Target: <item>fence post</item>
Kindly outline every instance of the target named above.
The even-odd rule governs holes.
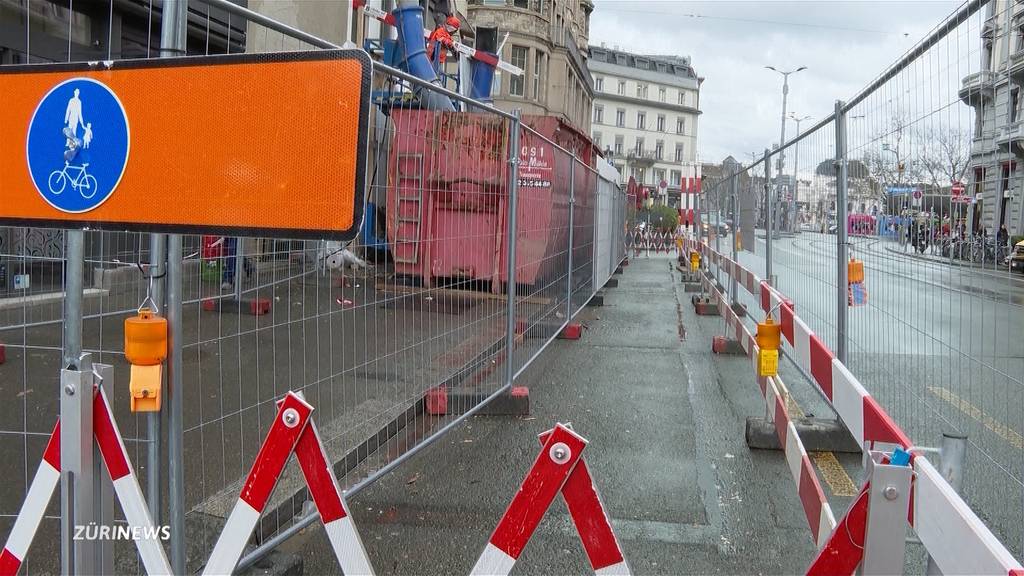
[[[765,220],[766,236],[766,243],[765,258],[766,262],[765,275],[765,281],[770,285],[774,285],[772,273],[772,259],[773,255],[772,250],[772,212],[770,164],[770,150],[766,147],[764,157],[765,170],[764,197]]]
[[[508,212],[507,243],[507,266],[506,270],[507,280],[507,311],[505,364],[506,363],[505,386],[512,387],[515,371],[513,356],[515,346],[516,328],[515,308],[516,292],[516,253],[517,231],[518,181],[519,149],[521,122],[519,110],[514,110],[511,122],[509,140],[508,178],[507,189],[508,193],[507,208]]]
[[[737,242],[739,227],[739,220],[737,216],[737,203],[739,166],[738,164],[733,167],[732,176],[730,182],[730,218],[732,222],[731,251],[731,258],[734,262],[738,262],[737,247]],[[735,311],[738,307],[738,286],[736,274],[730,274],[731,281],[730,286],[730,305]]]
[[[846,146],[847,144],[845,104],[841,101],[835,103],[836,167],[836,195],[837,253],[836,257],[837,275],[837,357],[843,364],[847,364],[847,354],[848,332],[847,326],[848,314],[848,287],[847,264],[848,236],[846,223],[847,219],[847,187],[848,171]]]
[[[92,400],[93,376],[90,356],[82,354],[84,267],[84,230],[65,230],[66,240],[64,283],[63,366],[60,377],[60,412],[61,430],[60,453],[61,527],[61,573],[74,575],[97,573],[96,541],[74,540],[76,526],[87,525],[95,521],[94,498],[98,495],[94,491]]]
[[[722,187],[724,180],[717,180],[715,186],[715,202],[716,206],[715,213],[715,227],[714,231],[715,243],[715,252],[721,255],[720,242],[720,231],[721,227],[720,223]],[[721,286],[720,269],[720,265],[716,264],[715,269],[715,280],[717,286]]]
[[[146,414],[146,437],[148,442],[146,479],[147,501],[154,524],[160,526],[162,509],[161,492],[161,412],[157,411]],[[151,283],[151,298],[161,312],[165,313],[164,290],[164,276],[166,272],[166,235],[153,232],[150,236],[150,252],[148,278],[142,279]],[[164,394],[165,386],[161,386],[160,395]]]
[[[184,515],[185,511],[184,486],[182,356],[182,291],[183,287],[182,268],[182,238],[180,234],[167,235],[166,260],[167,288],[166,314],[169,326],[169,333],[167,389],[168,425],[167,437],[168,459],[168,525],[170,529],[170,561],[174,574],[185,574],[186,568]],[[185,56],[187,51],[187,28],[188,0],[164,0],[161,30],[161,57]],[[240,286],[240,276],[236,276],[235,280]],[[236,250],[236,264],[240,261]],[[158,513],[154,511],[154,518],[159,518]]]
[[[914,470],[909,466],[889,465],[870,461],[870,482],[868,508],[864,540],[864,554],[858,574],[865,576],[885,575],[902,573],[905,559],[905,538],[907,513],[910,503],[911,478]]]
[[[576,157],[573,153],[571,162],[569,205],[568,234],[568,247],[567,294],[567,300],[566,323],[571,322],[573,315],[572,297],[573,293],[573,276],[574,236],[575,181],[576,163]]]
[[[956,492],[960,493],[962,485],[967,443],[967,436],[962,434],[943,432],[940,454],[939,472]],[[940,576],[944,574],[929,554],[925,574],[929,576]]]
[[[167,255],[168,265],[167,315],[169,332],[168,367],[168,485],[169,491],[168,514],[168,525],[170,529],[170,560],[174,574],[184,574],[186,570],[184,520],[185,508],[184,485],[183,426],[182,343],[183,334],[182,291],[183,287],[182,238],[180,234],[169,234]]]

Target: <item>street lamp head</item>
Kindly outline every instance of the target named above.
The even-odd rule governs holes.
[[[765,66],[766,69],[769,69],[778,72],[778,71],[775,67],[771,66]]]
[[[808,68],[805,66],[801,66],[794,72],[798,72],[804,70],[805,70]]]

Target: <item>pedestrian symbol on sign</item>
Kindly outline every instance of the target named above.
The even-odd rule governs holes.
[[[42,198],[55,208],[64,212],[79,213],[93,210],[107,200],[119,183],[126,167],[130,143],[128,122],[123,106],[112,90],[100,82],[87,78],[74,78],[56,85],[41,100],[29,125],[26,147],[27,161],[31,178]]]

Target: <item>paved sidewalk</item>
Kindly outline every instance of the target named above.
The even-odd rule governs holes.
[[[531,417],[475,417],[350,501],[350,507],[378,574],[468,574],[539,449],[535,436],[558,421],[569,422],[590,441],[585,455],[634,574],[789,574],[802,572],[815,552],[794,485],[781,452],[751,452],[744,443],[744,418],[765,413],[746,358],[714,358],[710,352],[710,339],[722,322],[717,318],[696,318],[668,258],[632,259],[617,287],[607,291],[604,307],[587,309],[580,318],[588,327],[581,341],[557,341],[520,380],[531,388]],[[514,568],[516,574],[587,574],[590,570],[563,503],[557,499]],[[306,574],[337,573],[322,530],[312,530],[289,543],[290,550],[303,556]]]

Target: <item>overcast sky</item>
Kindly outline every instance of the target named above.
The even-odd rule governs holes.
[[[637,53],[689,56],[698,75],[705,78],[701,91],[702,114],[699,127],[699,160],[718,163],[729,153],[745,164],[750,161],[750,152],[763,150],[779,139],[782,77],[763,67],[769,64],[786,71],[806,65],[809,69],[791,76],[788,109],[802,116],[813,116],[811,124],[832,112],[836,100],[851,97],[961,5],[961,1],[935,0],[903,1],[773,1],[597,0],[591,21],[591,45],[616,46]],[[795,133],[795,124],[788,122],[787,135]]]

